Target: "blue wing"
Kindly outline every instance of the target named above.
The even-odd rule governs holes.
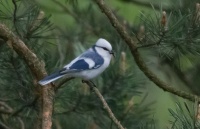
[[[77,58],[75,59],[61,70],[60,73],[67,73],[80,71],[85,70],[89,70],[98,68],[103,65],[104,61],[104,60],[96,51],[92,50],[89,49],[89,50],[85,52]],[[90,63],[85,60],[89,59],[91,63],[89,64]]]
[[[93,50],[94,51],[88,51],[82,54],[81,57],[88,58],[94,61],[94,63],[95,63],[93,67],[91,67],[91,69],[95,69],[100,67],[102,64],[103,66],[104,60],[96,51],[94,47]]]
[[[83,59],[81,59],[77,61],[70,66],[69,69],[80,70],[84,70],[89,69],[89,64]]]

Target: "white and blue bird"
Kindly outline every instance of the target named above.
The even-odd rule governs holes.
[[[112,51],[112,47],[110,43],[106,40],[101,38],[99,39],[98,39],[95,45],[94,45],[86,51],[79,56],[73,60],[59,71],[52,74],[39,81],[40,86],[41,85],[45,85],[54,81],[64,76],[71,77],[78,77],[84,80],[90,80],[94,78],[100,74],[109,66],[112,56],[114,56],[114,52]]]

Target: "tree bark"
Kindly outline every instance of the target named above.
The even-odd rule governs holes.
[[[10,48],[11,48],[21,57],[22,57],[28,66],[36,80],[36,81],[40,80],[46,76],[47,75],[47,71],[46,73],[44,62],[40,61],[37,57],[25,44],[25,43],[3,24],[0,24],[0,38],[4,39],[6,41]],[[39,122],[37,128],[37,129],[41,128],[42,129],[51,129],[52,123],[52,117],[53,105],[54,89],[52,84],[48,84],[47,86],[42,87],[38,84],[36,88],[37,88],[39,98],[37,103],[39,104]]]

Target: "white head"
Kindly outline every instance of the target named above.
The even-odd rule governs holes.
[[[111,45],[107,40],[101,38],[99,39],[98,39],[95,45],[95,48],[98,53],[99,54],[104,57],[108,57],[110,58],[113,56],[111,55],[115,55],[114,54],[112,50],[112,46]]]

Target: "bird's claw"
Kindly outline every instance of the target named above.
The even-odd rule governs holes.
[[[86,83],[86,81],[84,80],[82,80],[82,83]]]
[[[90,88],[90,91],[94,92],[93,86],[94,87],[96,87],[96,85],[91,81],[82,80],[82,83],[87,83]]]

